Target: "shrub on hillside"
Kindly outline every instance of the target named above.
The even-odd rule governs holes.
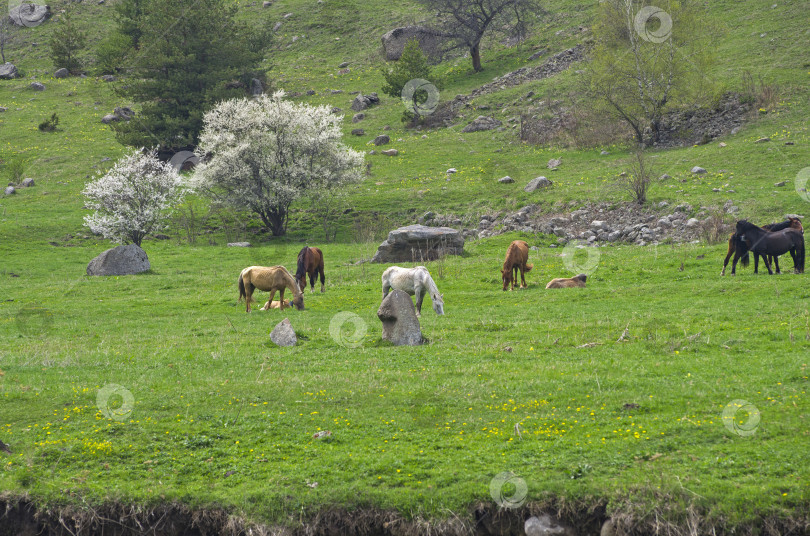
[[[83,192],[87,200],[86,205],[95,211],[92,215],[84,216],[85,223],[91,231],[115,242],[124,244],[133,243],[140,246],[142,239],[150,233],[161,230],[173,207],[183,198],[182,180],[170,163],[160,161],[154,151],[144,154],[142,150],[136,150],[124,156],[106,174],[87,185]]]

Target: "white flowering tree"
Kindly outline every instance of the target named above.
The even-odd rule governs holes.
[[[86,186],[83,193],[87,200],[86,205],[95,211],[92,215],[85,216],[84,221],[91,231],[119,243],[134,243],[140,247],[142,239],[150,233],[161,230],[172,206],[180,202],[184,191],[181,178],[170,163],[160,161],[154,151],[144,154],[143,150],[136,150],[122,157],[107,173]]]
[[[192,185],[237,209],[252,211],[275,236],[286,234],[289,207],[298,199],[315,191],[332,192],[362,179],[363,154],[343,144],[340,124],[342,119],[325,106],[312,106],[285,101],[280,90],[271,96],[264,95],[250,99],[235,99],[222,102],[206,114],[197,153],[204,161],[196,167]]]

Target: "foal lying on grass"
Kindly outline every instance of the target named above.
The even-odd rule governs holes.
[[[586,287],[587,274],[579,274],[571,278],[555,278],[546,285],[545,289],[561,288]]]

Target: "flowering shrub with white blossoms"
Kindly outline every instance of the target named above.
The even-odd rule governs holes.
[[[202,162],[196,167],[192,183],[195,187],[238,209],[254,212],[276,236],[285,234],[289,207],[295,201],[313,191],[332,191],[362,179],[363,153],[353,150],[342,142],[341,117],[335,114],[326,106],[312,106],[284,101],[284,92],[278,91],[271,96],[263,95],[254,98],[223,101],[204,116],[204,128],[196,151]]]
[[[123,157],[104,175],[88,184],[82,192],[87,199],[86,205],[95,211],[93,214],[85,216],[84,221],[93,233],[99,234],[115,242],[124,244],[133,243],[139,246],[146,235],[164,228],[163,224],[170,213],[170,208],[180,202],[184,192],[182,179],[169,162],[160,162],[154,150],[144,154],[143,149],[133,151]]]

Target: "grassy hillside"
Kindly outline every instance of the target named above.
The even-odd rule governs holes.
[[[364,151],[386,125],[399,156],[368,155],[369,175],[350,195],[336,244],[323,244],[319,224],[303,202],[292,215],[289,238],[272,240],[250,219],[237,214],[190,245],[179,228],[168,239],[143,242],[154,269],[140,276],[96,278],[85,277],[86,262],[111,245],[83,228],[83,185],[125,151],[100,119],[122,103],[100,77],[54,79],[45,46],[55,21],[17,31],[5,54],[25,75],[0,86],[0,177],[7,182],[16,161],[37,184],[0,199],[0,436],[13,453],[0,452],[0,488],[42,506],[71,506],[83,511],[112,503],[152,506],[174,500],[198,508],[220,507],[252,521],[300,527],[332,508],[394,510],[406,520],[473,520],[475,504],[498,508],[489,490],[495,475],[509,470],[525,481],[528,495],[517,516],[547,506],[590,533],[610,516],[628,533],[646,533],[669,522],[672,533],[704,532],[775,533],[808,530],[807,368],[810,328],[806,275],[758,276],[743,268],[736,278],[718,278],[726,244],[615,246],[579,251],[576,264],[596,263],[586,289],[546,292],[545,281],[570,274],[551,236],[510,234],[467,243],[465,256],[427,264],[445,297],[447,315],[438,318],[425,304],[422,327],[430,345],[398,349],[381,342],[377,313],[382,265],[354,264],[372,255],[379,235],[430,210],[476,223],[479,215],[537,204],[546,212],[565,212],[590,202],[627,200],[612,184],[631,156],[624,144],[580,149],[521,144],[515,129],[461,134],[467,122],[483,112],[506,122],[526,109],[529,90],[536,102],[570,94],[577,86],[579,65],[548,79],[483,96],[450,128],[407,130],[400,121],[402,103],[387,96],[353,125],[350,92],[381,91],[379,36],[392,27],[426,19],[415,2],[279,0],[267,9],[257,2],[238,2],[245,21],[283,22],[265,63],[274,87],[304,94],[297,101],[343,108],[347,144]],[[739,132],[700,146],[652,151],[656,174],[669,173],[673,180],[653,183],[648,211],[662,201],[718,208],[730,199],[749,220],[775,220],[787,213],[808,214],[794,179],[810,162],[807,43],[810,37],[801,0],[778,3],[716,1],[706,6],[716,42],[712,75],[719,91],[741,91],[745,71],[779,88],[778,106],[755,115]],[[595,5],[553,0],[519,47],[489,41],[483,53],[484,72],[473,74],[467,57],[452,58],[436,67],[446,101],[519,67],[539,48],[554,54],[589,38]],[[328,292],[306,296],[307,311],[246,313],[236,302],[236,276],[248,264],[292,264],[303,241],[324,249]],[[532,244],[529,290],[503,294],[498,271],[506,244],[520,237]],[[74,4],[95,44],[112,25],[110,2]],[[755,427],[754,435],[740,435],[721,414],[732,400],[745,400],[758,408],[758,424],[742,411],[735,420]],[[288,315],[301,341],[296,348],[279,349],[269,341],[269,330]],[[552,189],[528,194],[522,186],[541,173],[555,181]],[[341,312],[359,314],[365,334],[338,324]],[[60,130],[42,134],[36,126],[57,111]],[[105,397],[107,384],[121,385],[133,398]],[[258,247],[226,248],[224,242],[247,238]],[[700,179],[688,172],[697,164],[710,172]],[[564,164],[550,172],[545,162],[561,156]],[[513,185],[495,185],[505,173],[516,179]],[[47,85],[42,93],[28,89],[34,79]],[[320,429],[333,432],[330,440],[312,438]],[[345,60],[351,72],[337,74]]]

